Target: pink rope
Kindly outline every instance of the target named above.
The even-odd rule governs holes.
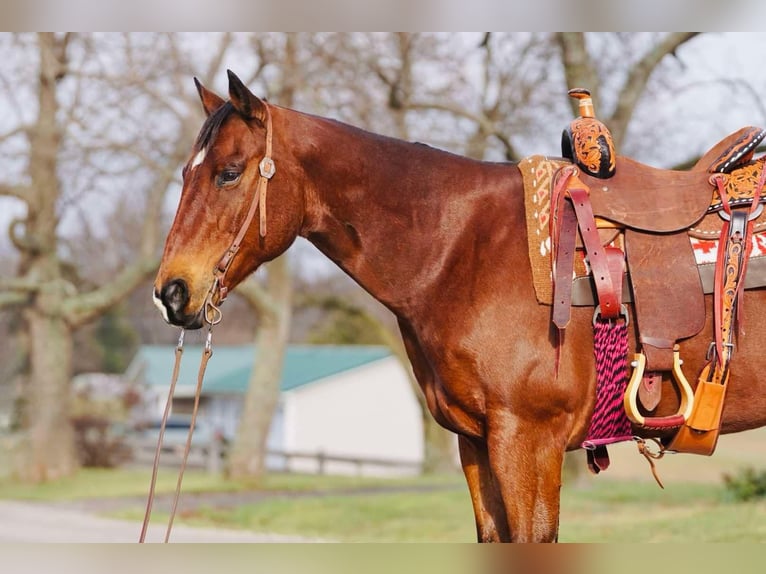
[[[612,321],[599,319],[594,323],[594,348],[597,376],[597,390],[596,403],[587,437],[581,446],[588,448],[632,439],[631,424],[624,411],[623,398],[627,383],[627,361],[628,333],[627,324],[622,320]]]

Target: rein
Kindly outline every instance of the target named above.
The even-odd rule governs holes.
[[[266,153],[259,164],[259,177],[255,192],[245,219],[231,244],[213,270],[214,279],[203,305],[203,319],[209,324],[205,345],[198,372],[192,415],[164,540],[168,544],[179,500],[183,477],[186,468],[199,406],[200,396],[207,364],[212,354],[212,328],[223,320],[220,306],[226,298],[229,290],[224,281],[227,272],[254,218],[256,210],[260,209],[259,228],[259,238],[265,238],[267,230],[266,215],[266,201],[268,182],[276,172],[275,164],[271,157],[272,151],[272,124],[269,106],[265,104]],[[162,419],[153,463],[150,487],[139,542],[144,543],[146,538],[155,496],[156,484],[162,447],[167,420],[171,411],[174,393],[178,378],[183,348],[185,331],[182,328],[175,351],[175,361],[168,395]],[[212,301],[217,291],[219,298],[217,305]]]

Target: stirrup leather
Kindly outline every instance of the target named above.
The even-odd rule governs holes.
[[[626,390],[623,403],[628,418],[634,423],[644,428],[672,428],[680,426],[690,417],[694,403],[694,393],[682,370],[679,345],[674,345],[673,350],[673,360],[672,377],[678,386],[681,394],[681,400],[678,412],[674,415],[662,417],[646,417],[640,413],[638,405],[638,393],[646,367],[646,357],[643,352],[634,354],[633,371]]]

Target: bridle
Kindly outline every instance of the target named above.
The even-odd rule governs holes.
[[[171,510],[168,521],[164,542],[168,542],[178,504],[183,477],[186,467],[199,405],[201,390],[208,361],[212,355],[212,327],[222,321],[220,306],[226,298],[229,290],[225,282],[226,274],[255,216],[256,210],[260,210],[259,227],[259,238],[265,238],[267,230],[266,203],[268,183],[277,170],[272,157],[272,123],[269,105],[264,101],[266,139],[264,156],[260,162],[258,182],[246,216],[233,241],[213,269],[213,281],[203,304],[203,319],[208,325],[206,341],[199,368],[193,410]],[[183,347],[185,330],[182,328],[175,351],[175,361],[168,395],[161,423],[153,465],[149,493],[139,542],[144,544],[155,496],[156,483],[165,429],[172,405],[173,397],[178,377]],[[217,292],[218,304],[212,302]]]
[[[266,200],[268,183],[276,171],[275,164],[271,157],[272,153],[272,123],[269,105],[264,102],[266,135],[265,154],[259,165],[259,176],[255,192],[245,219],[234,239],[213,270],[214,280],[208,293],[203,307],[204,319],[211,327],[221,321],[222,315],[219,307],[212,302],[217,291],[219,298],[218,305],[224,301],[228,294],[228,288],[225,284],[225,276],[235,256],[239,249],[258,208],[260,212],[259,225],[259,237],[264,238],[267,232],[266,211]]]

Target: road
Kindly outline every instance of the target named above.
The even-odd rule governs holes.
[[[0,500],[0,542],[59,543],[130,543],[137,542],[140,534],[141,523],[100,517],[80,510],[64,508],[42,503]],[[256,542],[306,542],[301,538],[233,530],[202,528],[196,528],[175,524],[169,541],[180,543],[202,542],[213,543]],[[163,542],[165,526],[160,524],[150,526],[147,536],[147,542]]]

